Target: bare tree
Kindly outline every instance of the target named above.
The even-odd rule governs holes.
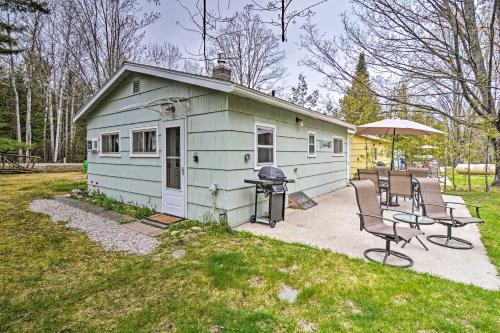
[[[196,34],[200,37],[201,43],[199,48],[196,52],[188,51],[188,53],[196,60],[201,59],[204,63],[205,74],[209,74],[212,62],[215,58],[210,52],[209,47],[210,40],[214,40],[219,36],[218,33],[222,26],[232,21],[232,15],[225,15],[218,0],[214,6],[212,0],[212,8],[207,4],[207,0],[198,0],[193,4],[187,5],[184,0],[177,0],[178,4],[183,8],[189,17],[189,22],[183,23],[177,21],[177,24],[185,30]],[[229,1],[226,9],[229,9],[231,1]]]
[[[237,12],[234,17],[220,32],[214,43],[217,52],[223,52],[227,58],[228,63],[232,71],[232,78],[235,82],[254,89],[270,89],[277,81],[282,79],[286,73],[286,69],[282,63],[285,58],[285,54],[280,45],[278,38],[274,35],[270,29],[266,28],[262,21],[258,15],[252,14],[251,10],[247,7],[241,12]]]
[[[460,94],[471,109],[488,125],[496,129],[496,134],[491,139],[495,148],[496,170],[495,184],[500,185],[500,95],[499,91],[500,79],[500,17],[500,5],[498,0],[475,1],[471,0],[450,1],[446,0],[355,0],[352,15],[344,16],[345,39],[329,40],[324,38],[315,26],[309,25],[305,26],[301,44],[308,52],[308,56],[303,60],[305,64],[323,74],[329,85],[339,87],[339,83],[350,79],[345,60],[352,56],[352,52],[364,51],[371,67],[379,75],[378,95],[388,101],[394,100],[388,92],[396,82],[404,81],[408,87],[411,95],[409,104],[425,111],[447,117],[458,123],[464,124],[468,122],[460,116],[441,109],[438,105],[438,98],[444,95],[453,96],[458,85]]]
[[[295,23],[298,18],[309,18],[314,15],[313,8],[327,1],[328,0],[323,0],[315,1],[301,8],[296,8],[291,4],[298,2],[291,0],[276,0],[268,1],[252,0],[252,4],[247,6],[253,10],[269,12],[276,16],[271,18],[271,20],[266,22],[274,26],[280,27],[281,31],[281,41],[283,42],[287,41],[287,31],[290,23]],[[301,5],[303,5],[303,1],[301,1]]]
[[[143,62],[151,65],[156,66],[162,67],[170,69],[178,69],[181,63],[182,53],[178,46],[166,42],[162,44],[152,44],[148,45],[146,49],[146,53],[144,57]]]
[[[74,7],[74,11],[79,14],[75,16],[75,36],[78,46],[69,48],[73,56],[81,48],[81,54],[78,62],[79,70],[90,88],[94,90],[102,85],[117,69],[124,61],[133,59],[138,56],[142,39],[144,35],[144,28],[156,21],[160,15],[155,12],[144,13],[143,17],[139,18],[140,9],[138,0],[103,0],[99,1],[89,0],[72,0],[67,4]]]
[[[37,12],[32,15],[25,15],[24,20],[28,23],[26,44],[28,45],[27,49],[23,52],[26,76],[25,84],[26,88],[26,108],[25,131],[25,144],[32,145],[32,105],[33,83],[35,79],[35,73],[37,69],[40,56],[39,51],[41,22],[42,14],[41,12]],[[26,155],[30,154],[30,150],[26,150]]]

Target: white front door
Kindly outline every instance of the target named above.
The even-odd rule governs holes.
[[[185,156],[184,151],[185,143],[184,120],[174,120],[163,123],[163,144],[164,148],[162,152],[163,156],[163,188],[162,193],[163,213],[181,217],[186,217],[185,210]]]

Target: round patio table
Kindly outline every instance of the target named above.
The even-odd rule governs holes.
[[[419,231],[421,225],[431,225],[435,223],[436,222],[432,219],[426,217],[420,216],[418,216],[418,224],[417,226],[416,221],[417,217],[415,215],[403,213],[397,213],[399,214],[394,214],[393,217],[395,220],[400,222],[409,224],[411,228],[417,228]],[[418,236],[415,236],[415,237],[427,251],[429,250],[427,247]],[[408,242],[405,241],[402,247],[404,247]]]

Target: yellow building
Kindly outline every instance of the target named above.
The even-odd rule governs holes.
[[[377,162],[382,162],[389,167],[390,163],[390,157],[391,141],[372,135],[353,135],[350,142],[350,170],[351,178],[356,175],[357,169],[374,168]]]

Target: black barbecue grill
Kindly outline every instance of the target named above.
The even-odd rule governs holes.
[[[254,214],[250,218],[251,223],[259,222],[264,223],[268,223],[273,229],[277,222],[284,220],[285,203],[287,187],[287,183],[293,183],[294,179],[287,179],[282,170],[278,168],[270,166],[266,166],[261,168],[258,174],[258,179],[245,179],[243,182],[256,185]],[[257,216],[258,196],[259,193],[264,194],[265,198],[269,198],[269,205],[267,215]]]

